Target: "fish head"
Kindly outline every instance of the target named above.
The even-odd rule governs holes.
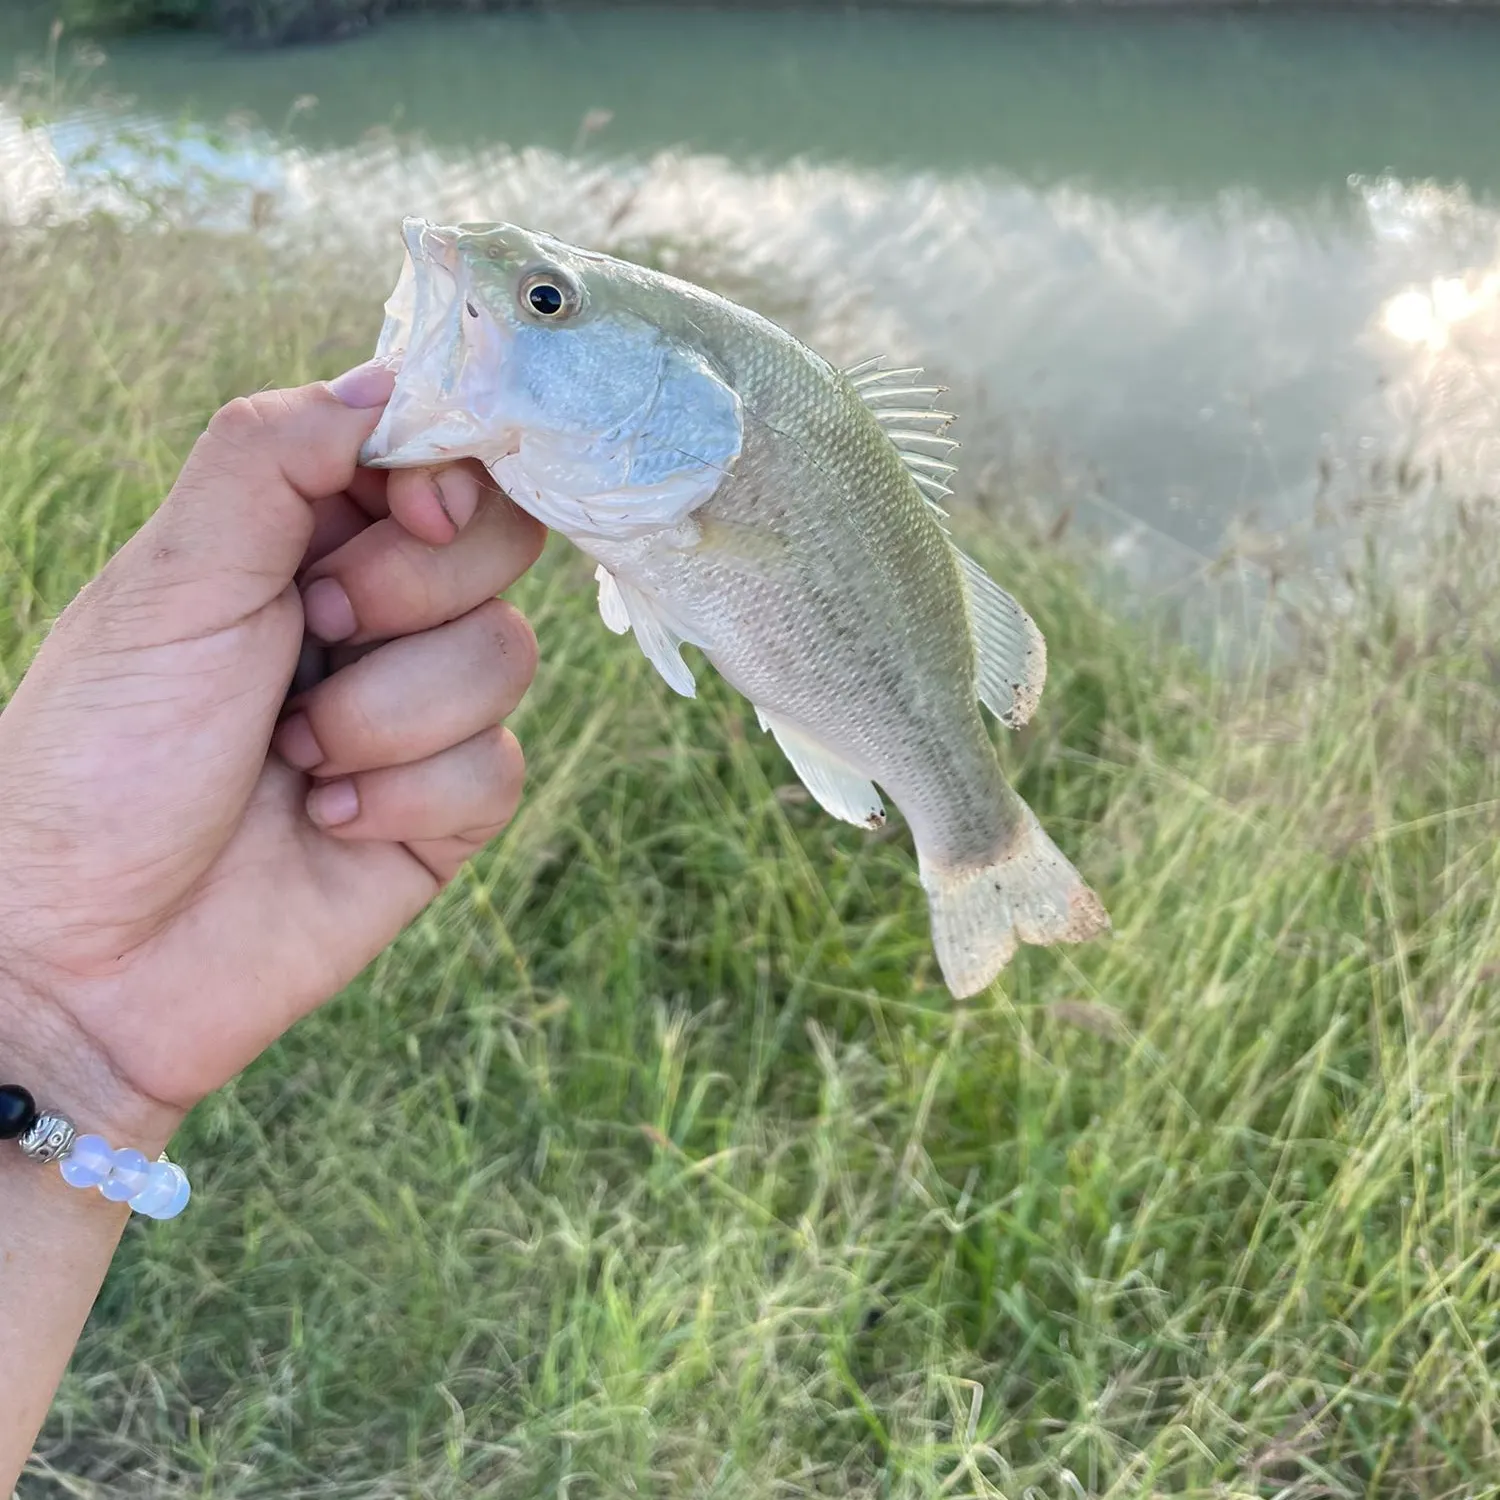
[[[390,468],[436,464],[468,457],[479,459],[522,507],[569,535],[624,536],[674,523],[712,494],[738,458],[743,431],[739,397],[703,352],[675,329],[672,283],[652,272],[507,224],[468,224],[447,228],[410,218],[402,225],[407,254],[375,352],[398,367],[395,389],[379,424],[361,452],[361,463]]]

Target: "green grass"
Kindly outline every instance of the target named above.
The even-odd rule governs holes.
[[[1012,525],[971,525],[968,537],[1042,623],[1054,667],[1036,723],[1002,745],[1017,784],[1112,907],[1112,941],[1020,956],[989,994],[958,1007],[939,988],[906,833],[867,837],[810,807],[745,704],[710,680],[685,704],[597,620],[586,567],[558,542],[514,595],[535,620],[543,666],[516,724],[531,766],[528,798],[512,830],[359,983],[193,1116],[179,1145],[199,1187],[191,1213],[169,1226],[133,1225],[22,1494],[159,1497],[1047,1497],[1477,1496],[1497,1493],[1500,1171],[1499,664],[1493,530],[1472,516],[1433,543],[1426,588],[1396,587],[1372,563],[1342,624],[1305,620],[1296,653],[1229,673],[1106,611],[1088,572]],[[208,412],[230,393],[332,373],[369,347],[383,288],[309,266],[277,266],[254,244],[126,234],[101,224],[0,245],[0,689],[13,686],[49,619],[157,500]]]

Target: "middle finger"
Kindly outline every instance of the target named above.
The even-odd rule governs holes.
[[[472,518],[448,545],[433,547],[415,537],[392,518],[379,519],[310,566],[301,584],[308,631],[323,641],[355,644],[423,631],[460,616],[510,586],[537,559],[545,539],[545,529],[496,490],[480,489]],[[450,471],[478,484],[465,468]]]

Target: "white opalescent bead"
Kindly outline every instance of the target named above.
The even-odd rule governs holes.
[[[183,1169],[174,1164],[168,1164],[176,1179],[176,1189],[169,1203],[155,1214],[156,1219],[165,1220],[175,1218],[185,1209],[191,1195],[191,1188],[189,1180]]]
[[[102,1137],[92,1134],[77,1137],[70,1152],[59,1164],[62,1178],[72,1186],[78,1188],[98,1187],[111,1173],[116,1153]]]
[[[133,1148],[124,1148],[115,1152],[110,1176],[100,1184],[100,1192],[105,1198],[115,1202],[124,1202],[135,1196],[146,1185],[150,1164],[141,1152]]]
[[[145,1185],[129,1200],[130,1206],[137,1214],[156,1219],[176,1196],[179,1185],[180,1170],[167,1162],[158,1161],[150,1165]]]

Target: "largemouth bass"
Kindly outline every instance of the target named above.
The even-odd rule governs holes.
[[[914,838],[940,970],[956,997],[983,990],[1023,943],[1080,942],[1108,929],[1106,910],[1005,780],[979,710],[982,703],[1011,728],[1026,722],[1040,698],[1047,666],[1043,638],[1023,609],[950,540],[936,501],[948,492],[947,421],[918,372],[872,362],[841,371],[772,322],[689,283],[506,224],[439,227],[411,218],[402,226],[407,255],[376,349],[400,365],[393,397],[361,456],[365,464],[398,468],[476,457],[518,505],[566,536],[596,562],[601,616],[614,632],[629,632],[672,689],[692,697],[695,679],[679,648],[689,642],[751,703],[814,799],[831,815],[868,828],[885,821],[879,785],[903,812]]]

